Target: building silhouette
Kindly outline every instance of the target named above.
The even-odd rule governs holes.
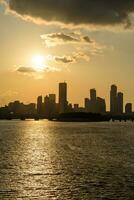
[[[94,89],[90,89],[90,98],[92,102],[95,102],[96,100],[96,90]]]
[[[105,113],[106,111],[106,106],[105,99],[98,97],[97,96],[96,90],[94,89],[90,89],[90,100],[89,98],[85,98],[85,110],[86,112],[97,113]]]
[[[37,101],[37,114],[40,116],[44,115],[43,114],[43,107],[42,96],[38,96]]]
[[[128,114],[132,114],[132,104],[131,103],[127,103],[125,106],[125,113]]]
[[[26,115],[34,115],[36,112],[36,105],[35,103],[31,103],[26,105],[22,103],[19,101],[13,101],[15,102],[10,102],[8,105],[8,109],[10,113],[17,116]]]
[[[84,104],[85,112],[90,112],[90,102],[89,98],[85,98],[84,100]]]
[[[54,94],[49,94],[49,115],[50,117],[55,115],[56,113],[56,95]]]
[[[97,98],[97,104],[96,113],[101,113],[102,114],[106,112],[106,104],[105,99],[98,97]]]
[[[117,95],[117,114],[123,114],[123,93],[119,92]]]
[[[111,87],[110,96],[110,110],[111,114],[117,114],[117,86],[116,85],[112,85]]]
[[[90,93],[89,98],[85,98],[84,101],[84,107],[80,107],[79,104],[74,103],[72,107],[72,103],[68,102],[67,97],[67,84],[68,83],[64,82],[63,83],[59,83],[59,95],[58,104],[56,101],[56,96],[55,94],[51,94],[44,96],[46,97],[38,96],[37,99],[37,106],[35,103],[31,103],[26,105],[23,103],[17,100],[8,104],[8,106],[2,107],[0,109],[0,118],[3,119],[4,117],[13,116],[14,118],[25,117],[29,117],[33,116],[34,118],[37,114],[37,118],[46,118],[50,119],[57,116],[62,113],[73,113],[79,112],[84,113],[82,112],[97,114],[112,114],[109,116],[116,117],[123,117],[127,115],[134,114],[132,111],[132,104],[128,102],[125,106],[125,113],[123,112],[124,96],[122,92],[118,92],[117,90],[117,86],[112,84],[110,92],[110,112],[106,112],[106,104],[105,99],[97,96],[97,94],[96,89],[90,89]]]
[[[122,92],[118,92],[117,90],[117,86],[116,85],[112,85],[111,87],[110,96],[110,113],[114,115],[119,115],[123,114],[123,94]]]
[[[79,104],[74,104],[74,110],[75,112],[79,112]]]
[[[59,113],[63,113],[67,111],[67,103],[68,105],[67,100],[67,83],[65,82],[61,83],[59,83]]]
[[[90,112],[95,113],[97,113],[97,103],[96,90],[94,89],[90,89],[90,101],[89,105],[90,109]]]
[[[50,107],[49,103],[50,105],[49,101],[49,97],[47,94],[44,98],[43,111],[44,117],[47,118],[49,117],[50,110],[49,112],[50,109]]]

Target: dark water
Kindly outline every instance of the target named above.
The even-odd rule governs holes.
[[[98,199],[111,200],[134,200],[134,123],[58,123],[43,121],[0,121],[0,200],[72,200],[94,200]]]

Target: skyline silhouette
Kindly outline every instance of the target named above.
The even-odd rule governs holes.
[[[89,90],[89,97],[84,98],[84,107],[78,106],[80,105],[76,103],[72,104],[72,103],[68,101],[68,89],[66,81],[61,83],[59,83],[59,89],[58,102],[56,102],[56,94],[48,94],[44,97],[41,95],[37,97],[37,102],[35,103],[26,104],[22,103],[18,100],[13,101],[15,102],[9,102],[8,106],[2,107],[0,109],[0,114],[1,118],[7,115],[8,116],[9,115],[19,117],[24,116],[22,115],[29,116],[37,116],[40,118],[44,118],[48,119],[61,114],[66,113],[86,113],[99,114],[104,115],[109,114],[113,116],[123,116],[124,114],[129,115],[133,115],[134,113],[132,109],[132,103],[128,102],[124,105],[124,95],[122,92],[118,92],[117,87],[116,85],[111,85],[110,96],[109,103],[110,101],[110,110],[109,112],[106,108],[106,103],[105,98],[99,97],[97,96],[97,92],[95,88]]]

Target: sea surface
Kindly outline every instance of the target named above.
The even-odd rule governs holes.
[[[102,200],[134,200],[134,123],[130,122],[100,123],[74,123],[50,122],[45,120],[39,121],[21,121],[0,121],[0,200]]]

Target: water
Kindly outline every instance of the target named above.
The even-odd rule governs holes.
[[[109,200],[134,200],[134,123],[66,123],[42,121],[0,121],[0,200],[82,200],[96,200],[100,199]]]

